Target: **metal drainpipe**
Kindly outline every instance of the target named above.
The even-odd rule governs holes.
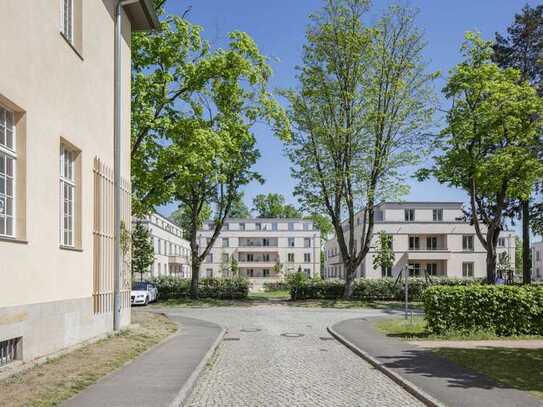
[[[120,285],[122,266],[121,238],[121,156],[122,112],[123,108],[122,97],[122,26],[123,6],[139,0],[119,0],[116,5],[115,26],[114,55],[114,300],[113,327],[116,332],[120,329],[121,309]]]

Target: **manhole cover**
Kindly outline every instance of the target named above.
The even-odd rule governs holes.
[[[262,331],[261,330],[260,328],[243,328],[239,330],[241,331],[239,332],[244,332],[249,333]]]
[[[288,337],[303,337],[304,335],[305,334],[297,333],[282,333],[281,336]]]

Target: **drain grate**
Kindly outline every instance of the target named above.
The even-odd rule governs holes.
[[[318,339],[325,341],[331,341],[335,339],[332,337],[321,337]]]
[[[225,337],[224,336],[223,341],[238,341],[241,339],[238,337]]]
[[[241,331],[240,332],[250,333],[259,332],[262,330],[259,328],[243,328],[239,330]]]
[[[292,333],[286,332],[288,333],[282,333],[281,336],[288,337],[293,337],[291,338],[298,337],[303,337],[304,335],[305,334],[297,333]]]

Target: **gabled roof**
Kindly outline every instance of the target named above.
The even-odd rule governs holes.
[[[160,23],[152,2],[152,0],[138,0],[136,1],[125,5],[124,9],[131,23],[132,31],[145,31],[156,30],[160,28]]]

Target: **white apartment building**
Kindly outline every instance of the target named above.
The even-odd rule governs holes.
[[[148,216],[143,220],[135,222],[142,222],[147,228],[152,236],[155,258],[154,263],[150,266],[149,275],[154,277],[163,276],[176,276],[182,278],[189,278],[191,275],[190,261],[191,255],[189,242],[183,238],[182,229],[167,218],[157,213]]]
[[[539,241],[541,242],[536,242],[532,244],[532,279],[535,281],[543,281],[543,241]]]
[[[474,227],[465,221],[461,202],[386,202],[376,206],[374,233],[369,252],[357,271],[357,277],[375,278],[397,276],[405,265],[409,265],[414,276],[424,276],[426,271],[430,276],[466,277],[486,278],[486,252],[476,235]],[[324,278],[344,278],[344,270],[337,241],[335,237],[325,243],[325,259]],[[392,236],[392,250],[394,254],[394,265],[389,269],[373,268],[380,232],[384,232]],[[498,245],[498,256],[501,260],[506,254],[514,270],[515,253],[515,233],[504,230],[500,235]],[[361,212],[356,217],[355,234],[358,247],[360,249],[362,223]],[[348,233],[348,226],[345,222],[344,230]]]
[[[316,276],[320,271],[320,252],[321,242],[320,233],[315,227],[311,220],[295,219],[266,219],[262,218],[248,219],[231,219],[226,220],[221,232],[210,252],[201,266],[201,275],[210,277],[215,276],[229,276],[233,257],[238,263],[240,275],[248,277],[261,282],[265,279],[276,280],[291,272],[301,271],[310,276]],[[213,234],[213,222],[206,222],[198,233],[199,246],[203,247]]]

